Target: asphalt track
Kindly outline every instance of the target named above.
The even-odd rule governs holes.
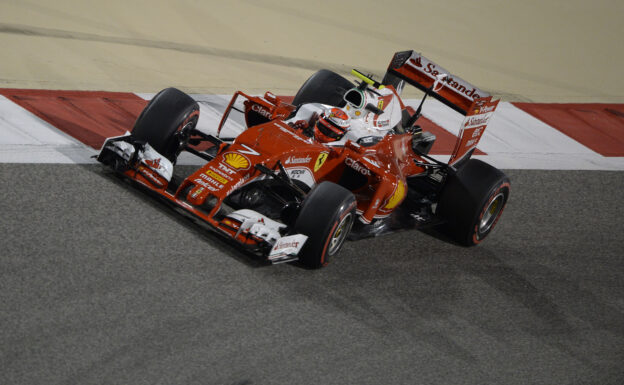
[[[325,269],[310,271],[293,264],[266,266],[237,251],[184,217],[122,181],[99,165],[44,165],[0,164],[2,250],[0,254],[0,383],[9,384],[443,384],[621,384],[624,379],[624,221],[624,172],[603,172],[510,170],[512,198],[497,228],[483,244],[475,248],[458,247],[436,235],[409,231],[346,244],[338,259]]]

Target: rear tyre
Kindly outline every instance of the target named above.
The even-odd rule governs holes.
[[[185,93],[175,88],[167,88],[157,93],[144,109],[137,119],[131,134],[135,139],[149,143],[154,149],[174,163],[180,150],[180,142],[175,133],[185,127],[192,128],[196,126],[199,115],[199,107],[198,103]]]
[[[304,83],[295,96],[293,100],[293,105],[300,105],[306,103],[319,103],[342,107],[347,103],[342,99],[346,91],[354,87],[355,85],[340,75],[327,69],[322,69],[314,74]]]
[[[302,206],[294,226],[294,232],[309,236],[300,253],[300,261],[305,265],[312,268],[318,268],[327,265],[332,257],[338,253],[347,237],[355,220],[355,214],[356,200],[352,193],[339,185],[329,182],[323,182],[313,188],[303,201]]]
[[[443,229],[446,233],[462,245],[471,246],[478,244],[491,232],[502,214],[510,194],[510,184],[509,179],[503,172],[484,162],[472,158],[454,174],[449,174],[442,190],[435,213],[447,221]]]

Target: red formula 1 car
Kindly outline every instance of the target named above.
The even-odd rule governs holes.
[[[501,171],[479,160],[470,159],[498,103],[486,93],[413,51],[395,53],[382,82],[354,71],[361,83],[355,84],[330,71],[321,70],[305,82],[290,105],[268,92],[261,98],[237,92],[225,112],[215,136],[196,130],[200,107],[191,97],[174,88],[164,89],[152,99],[138,118],[130,135],[107,139],[97,159],[171,203],[208,223],[214,230],[274,263],[298,260],[310,267],[323,267],[336,255],[346,238],[357,239],[399,229],[437,226],[461,244],[474,245],[482,241],[492,230],[502,213],[510,193],[509,180]],[[427,155],[436,137],[416,126],[423,102],[416,111],[403,105],[400,94],[405,83],[415,86],[432,96],[465,116],[456,146],[448,164],[440,162]],[[235,138],[225,139],[218,136],[233,109],[244,113],[247,128]],[[187,176],[174,175],[174,165],[182,150],[206,160],[205,164]],[[245,109],[237,109],[236,102],[241,97]]]

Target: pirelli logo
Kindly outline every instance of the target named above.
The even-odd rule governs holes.
[[[229,181],[220,175],[210,170],[208,170],[204,173],[207,175],[223,184],[227,184],[228,182]]]

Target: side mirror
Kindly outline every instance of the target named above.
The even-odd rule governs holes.
[[[383,114],[385,112],[372,104],[370,103],[365,106],[365,109],[372,112],[377,115]]]

